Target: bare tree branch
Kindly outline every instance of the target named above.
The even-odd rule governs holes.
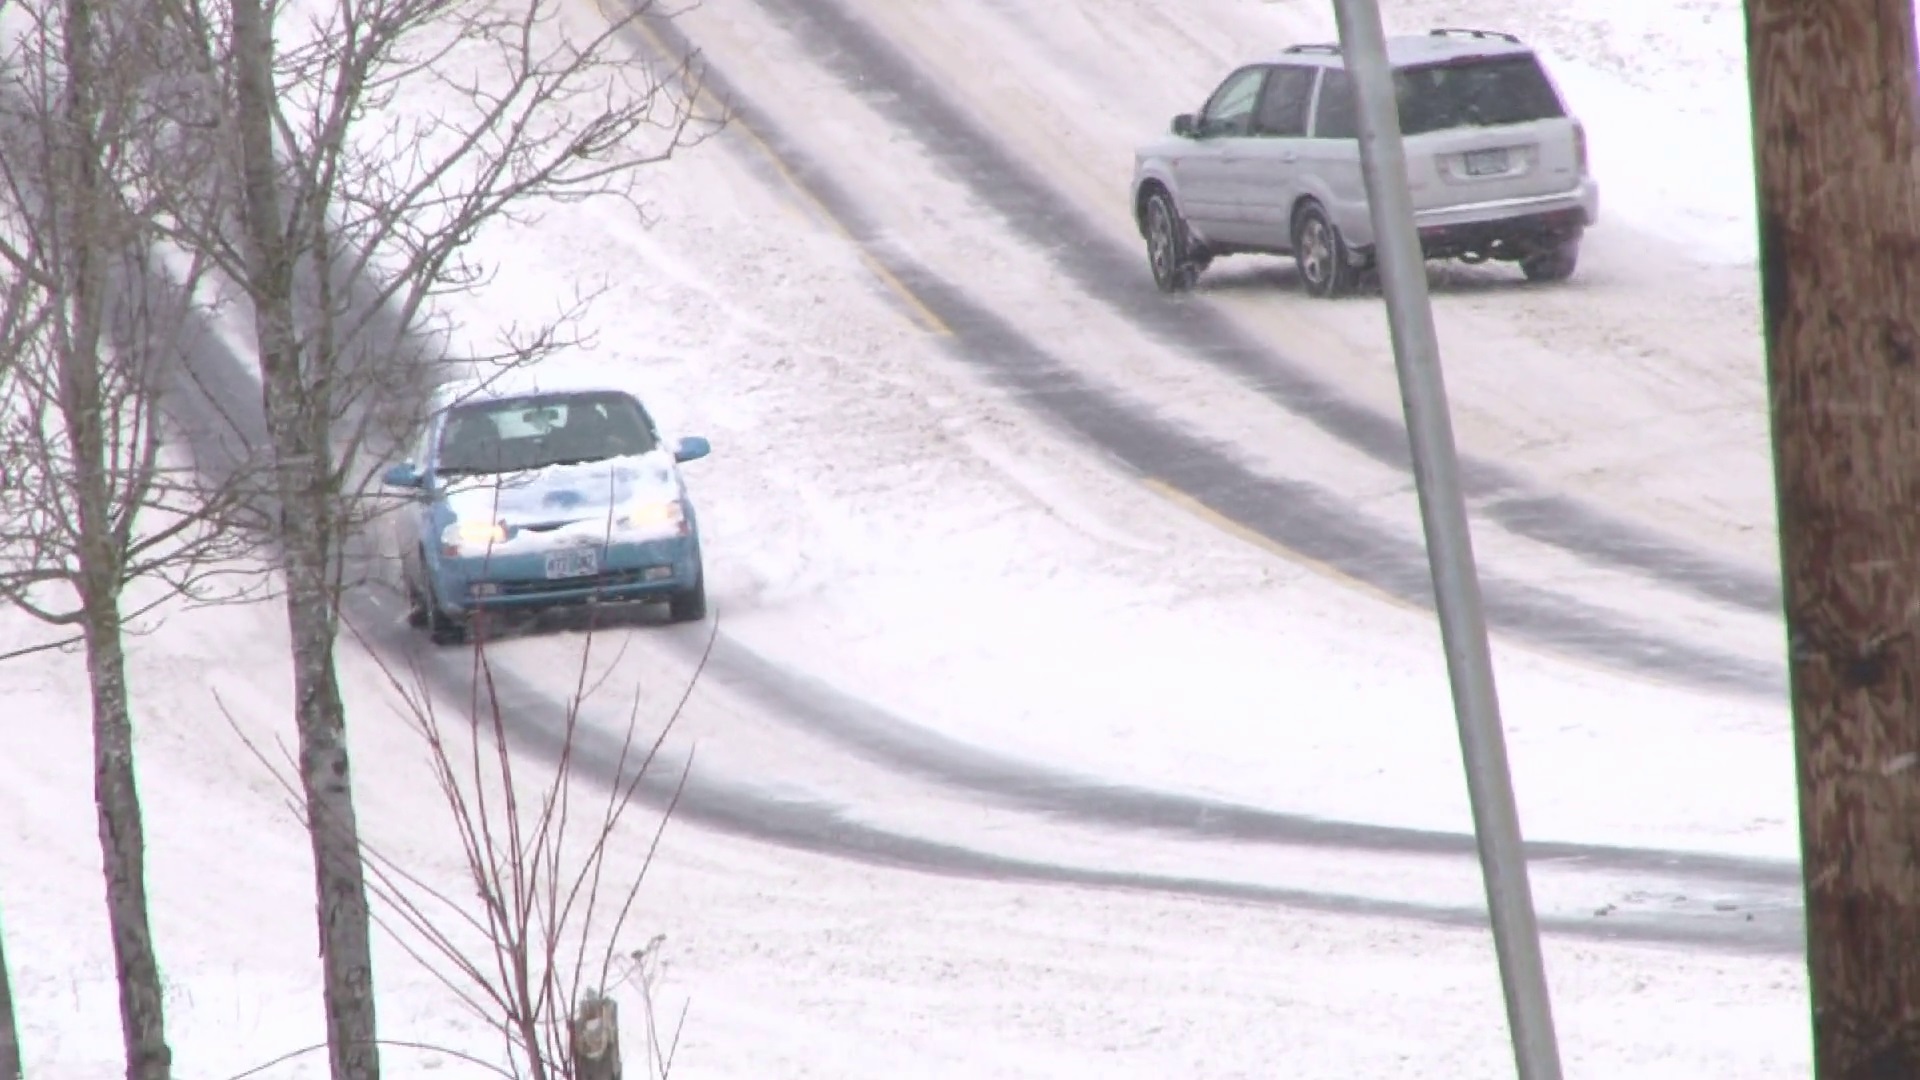
[[[596,289],[556,299],[551,317],[455,343],[449,300],[484,288],[496,270],[475,258],[476,240],[497,226],[535,220],[546,205],[613,198],[644,220],[639,174],[718,129],[692,109],[702,80],[697,56],[658,68],[624,47],[621,35],[649,6],[610,20],[555,0],[320,0],[301,15],[270,0],[151,0],[132,6],[120,39],[150,61],[129,84],[142,92],[99,99],[90,167],[105,172],[88,216],[46,212],[46,188],[0,169],[20,215],[0,221],[1,261],[46,270],[7,294],[0,327],[46,375],[8,379],[0,452],[31,456],[36,480],[0,488],[0,595],[54,620],[66,614],[46,595],[65,586],[90,630],[102,582],[150,578],[200,601],[214,596],[251,525],[264,525],[290,619],[301,797],[313,847],[333,1080],[378,1080],[368,893],[395,880],[362,847],[353,810],[345,715],[334,659],[352,541],[372,527],[385,505],[371,488],[381,466],[423,420],[427,386],[440,366],[490,372],[538,362],[580,342],[575,328]],[[474,788],[474,832],[461,838],[474,862],[501,872],[479,914],[492,931],[544,942],[556,931],[535,919],[562,891],[528,873],[560,866],[565,801],[530,815],[508,794],[500,806]],[[187,316],[208,325],[222,293],[242,301],[260,362],[260,419],[225,405],[213,388],[150,360],[191,344],[156,328]],[[214,402],[240,478],[213,490],[200,482],[209,471],[166,468],[161,372]],[[30,284],[76,281],[62,254],[105,222],[114,226],[84,270],[111,285],[122,306],[69,327],[65,296],[42,304]],[[548,974],[494,964],[526,1045],[535,1041],[527,1017],[562,998]],[[59,8],[110,0],[30,0],[55,27]],[[51,126],[31,126],[45,160],[58,159]],[[66,550],[81,551],[96,562],[61,561]],[[62,363],[76,355],[99,358],[94,367]],[[502,750],[490,766],[511,773]]]
[[[369,649],[404,717],[420,735],[461,849],[473,899],[463,903],[369,844],[361,845],[371,887],[386,912],[375,917],[407,954],[436,977],[462,1007],[507,1038],[508,1065],[468,1058],[503,1075],[541,1080],[574,1080],[578,1075],[569,1033],[576,1005],[584,999],[638,981],[647,1024],[649,1076],[668,1076],[684,1009],[669,1043],[662,1045],[653,1016],[648,960],[663,940],[657,935],[639,950],[619,949],[634,902],[685,788],[692,758],[674,783],[639,866],[619,889],[610,920],[594,916],[616,835],[701,676],[717,634],[717,624],[702,656],[658,732],[641,747],[638,700],[630,709],[602,811],[577,839],[564,826],[565,808],[580,781],[575,770],[584,697],[571,697],[559,716],[560,747],[529,814],[503,704],[483,674],[474,684],[487,690],[465,710],[464,749],[456,749],[418,667],[403,672]],[[220,701],[221,712],[240,742],[286,793],[295,819],[310,820],[302,791],[288,775],[298,768],[283,748],[279,762],[269,757]],[[585,689],[595,631],[590,625],[577,670],[576,687]],[[488,668],[484,639],[472,650],[477,668]],[[618,984],[610,983],[617,959],[631,961]],[[365,641],[350,621],[348,633]]]

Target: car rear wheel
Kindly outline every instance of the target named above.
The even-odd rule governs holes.
[[[1293,229],[1293,253],[1304,288],[1308,295],[1321,298],[1340,297],[1352,291],[1358,278],[1358,271],[1352,264],[1344,241],[1322,207],[1316,203],[1309,203],[1296,214]]]
[[[1148,198],[1145,210],[1145,229],[1150,266],[1156,286],[1163,293],[1171,294],[1192,290],[1205,263],[1195,259],[1186,225],[1174,206],[1170,195],[1163,190],[1156,190]]]
[[[1570,279],[1577,266],[1580,242],[1576,239],[1567,241],[1549,251],[1530,256],[1520,261],[1521,268],[1527,280],[1535,282],[1558,282]]]
[[[696,578],[695,584],[689,589],[673,594],[669,600],[669,617],[671,622],[697,622],[705,619],[708,607],[704,584],[704,573],[700,572]]]

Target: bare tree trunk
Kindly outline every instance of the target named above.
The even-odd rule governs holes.
[[[1915,57],[1912,0],[1746,0],[1761,233],[1761,263],[1800,798],[1816,1075],[1824,1080],[1920,1076],[1920,865],[1913,856],[1920,819],[1920,640],[1915,624],[1920,605],[1920,288],[1920,202],[1916,202]]]
[[[73,465],[74,502],[83,561],[80,588],[92,703],[96,811],[116,972],[128,1080],[168,1080],[172,1057],[165,1038],[164,1003],[149,921],[144,876],[144,831],[133,761],[133,743],[119,607],[121,557],[117,551],[100,378],[104,312],[107,301],[107,251],[113,246],[118,192],[108,190],[100,172],[97,107],[92,96],[96,86],[94,16],[89,0],[66,0],[64,38],[67,73],[63,104],[66,131],[65,175],[74,205],[65,288],[71,317],[54,330],[70,336],[61,352],[59,391]]]
[[[102,851],[129,1080],[166,1080],[171,1074],[171,1054],[164,1034],[164,1003],[149,923],[144,877],[144,835],[133,762],[132,736],[120,623],[115,603],[89,609],[85,633],[94,720],[95,790],[98,829]]]
[[[320,942],[332,1077],[336,1080],[377,1080],[379,1073],[372,977],[370,918],[350,778],[344,711],[332,654],[337,634],[337,528],[325,379],[309,386],[303,376],[295,313],[294,254],[286,238],[275,154],[271,28],[260,0],[233,0],[231,19],[247,254],[262,370],[263,399],[277,480],[280,541],[292,645],[300,762],[316,876]]]
[[[24,1080],[24,1070],[10,976],[4,949],[4,930],[0,928],[0,1080]]]

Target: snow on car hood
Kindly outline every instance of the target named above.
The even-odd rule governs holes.
[[[444,491],[445,502],[458,521],[503,521],[509,528],[566,522],[606,523],[608,517],[626,507],[677,500],[680,492],[672,456],[662,449],[643,454],[577,464],[564,464],[494,475],[464,476],[449,481]]]

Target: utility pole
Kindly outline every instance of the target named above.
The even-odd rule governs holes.
[[[1425,259],[1417,233],[1394,84],[1377,0],[1334,0],[1342,52],[1354,86],[1361,162],[1376,235],[1377,257],[1400,384],[1433,584],[1516,1066],[1520,1080],[1561,1080],[1562,1071],[1518,814],[1505,745],[1486,624],[1427,285]]]
[[[1746,0],[1746,12],[1760,234],[1760,263],[1798,780],[1816,1078],[1829,1080],[1920,1076],[1920,685],[1920,262],[1920,200],[1916,200],[1915,59],[1913,0]]]
[[[11,983],[4,952],[4,931],[0,929],[0,1080],[22,1080],[24,1071]]]

